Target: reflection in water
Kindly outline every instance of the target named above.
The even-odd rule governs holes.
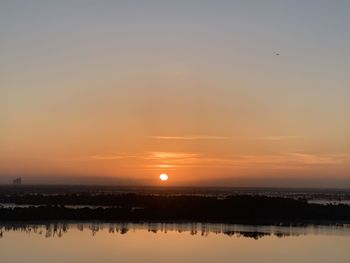
[[[285,227],[275,226],[252,226],[217,224],[187,223],[176,224],[172,223],[89,223],[70,222],[26,224],[22,223],[10,223],[0,222],[0,231],[3,238],[0,238],[0,263],[17,263],[21,262],[32,263],[75,263],[79,262],[90,263],[102,262],[107,263],[121,262],[126,263],[141,263],[145,262],[160,263],[193,263],[197,262],[204,263],[218,262],[223,263],[245,263],[249,262],[270,263],[350,263],[349,249],[350,235],[350,226],[330,226]]]
[[[210,234],[221,234],[229,236],[253,238],[258,239],[267,236],[273,236],[280,237],[306,235],[310,234],[317,235],[325,235],[350,236],[350,226],[315,226],[297,227],[293,226],[289,227],[273,226],[257,226],[226,224],[189,223],[108,223],[71,223],[65,222],[42,224],[12,223],[6,223],[2,222],[0,225],[0,238],[4,237],[6,232],[16,231],[28,234],[32,233],[49,237],[60,237],[71,229],[76,229],[80,231],[90,231],[93,237],[98,231],[107,230],[111,234],[125,234],[130,231],[145,230],[149,232],[156,233],[160,232],[165,233],[169,232],[188,233],[192,235],[208,236]]]

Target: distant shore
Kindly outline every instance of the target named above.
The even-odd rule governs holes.
[[[131,222],[201,222],[243,224],[276,225],[333,224],[350,224],[350,205],[330,205],[311,204],[303,199],[298,199],[252,195],[239,195],[222,197],[208,196],[178,195],[174,196],[169,195],[129,194],[63,194],[55,195],[33,194],[15,194],[8,195],[0,194],[0,221],[46,221],[63,220],[100,221]]]

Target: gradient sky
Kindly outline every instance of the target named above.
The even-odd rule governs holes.
[[[116,179],[115,183],[157,184],[159,173],[169,173],[168,185],[299,186],[350,187],[350,1],[190,1],[12,1],[0,2],[0,182],[6,182],[14,176],[21,176],[29,182],[67,182],[73,178],[81,178],[81,183],[89,181],[83,177]]]

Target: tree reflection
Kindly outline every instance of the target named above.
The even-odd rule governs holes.
[[[162,233],[165,234],[169,232],[188,233],[192,235],[208,236],[210,234],[221,234],[230,237],[234,237],[251,238],[256,240],[268,236],[272,236],[280,238],[288,236],[293,236],[304,235],[312,233],[334,233],[339,230],[340,226],[316,227],[318,226],[308,227],[295,227],[261,226],[248,226],[223,224],[189,223],[111,223],[107,224],[103,223],[67,223],[63,222],[42,224],[16,223],[0,223],[0,238],[4,238],[6,232],[16,231],[17,232],[22,232],[26,234],[36,234],[44,236],[46,238],[60,238],[66,234],[71,230],[80,231],[89,231],[93,237],[100,231],[106,231],[111,234],[126,234],[130,231],[139,231],[141,230],[156,234]],[[341,227],[347,229],[348,235],[350,231],[348,227]]]

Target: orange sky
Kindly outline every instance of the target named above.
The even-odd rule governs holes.
[[[307,4],[292,4],[286,9],[281,5],[252,6],[241,3],[226,3],[222,6],[205,3],[199,11],[191,1],[186,4],[151,4],[154,8],[123,4],[123,9],[116,3],[75,8],[73,4],[45,4],[24,8],[15,3],[2,3],[0,9],[0,31],[4,40],[0,48],[1,63],[0,68],[0,182],[9,182],[9,178],[21,176],[31,182],[47,182],[52,178],[61,183],[68,177],[83,176],[122,179],[124,183],[158,184],[158,175],[163,172],[170,175],[169,185],[247,185],[350,186],[350,81],[348,71],[350,66],[348,25],[350,21],[341,4],[334,5],[334,12],[325,19],[326,3],[316,8]]]

